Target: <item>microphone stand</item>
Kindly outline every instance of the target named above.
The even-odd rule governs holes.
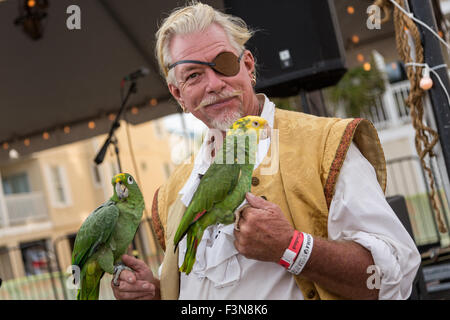
[[[118,141],[114,133],[116,129],[120,127],[120,117],[123,112],[125,108],[126,103],[130,97],[131,93],[136,93],[137,91],[136,83],[135,79],[133,79],[126,95],[122,102],[121,108],[116,116],[114,121],[109,132],[109,134],[105,142],[94,160],[97,165],[101,164],[103,161],[108,147],[111,143],[113,144],[117,160],[119,172],[121,173],[122,171],[119,154]],[[132,256],[137,247],[135,241],[136,234],[132,241],[131,247],[132,251]],[[134,257],[138,258],[137,256]]]
[[[114,134],[115,130],[121,126],[119,121],[122,114],[125,108],[127,102],[131,94],[137,92],[136,82],[137,81],[133,80],[123,101],[120,109],[116,116],[114,121],[112,125],[107,138],[94,160],[94,162],[98,165],[102,163],[106,154],[107,149],[111,142],[114,146],[115,152],[117,159],[119,172],[122,172],[121,164],[120,161],[118,145],[118,141]]]
[[[117,160],[118,168],[118,169],[121,174],[122,170],[119,154],[118,141],[118,140],[116,136],[114,135],[110,140],[110,144],[111,142],[114,146],[114,148]]]

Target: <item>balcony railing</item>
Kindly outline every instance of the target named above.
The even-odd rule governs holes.
[[[409,109],[406,104],[405,101],[409,94],[410,85],[408,81],[403,81],[394,84],[386,85],[386,89],[383,95],[377,97],[374,105],[370,107],[369,112],[362,114],[363,117],[371,121],[377,129],[381,130],[411,122],[409,113]]]
[[[4,227],[24,224],[28,222],[34,222],[48,219],[48,210],[43,192],[32,192],[30,193],[9,194],[4,196],[7,212],[1,212],[0,226]]]

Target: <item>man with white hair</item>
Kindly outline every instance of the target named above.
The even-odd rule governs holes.
[[[245,44],[252,34],[240,18],[224,14],[204,4],[196,2],[173,12],[164,22],[157,33],[156,53],[161,70],[171,93],[183,109],[204,122],[210,130],[194,162],[180,165],[165,184],[155,193],[152,211],[153,223],[165,256],[158,276],[154,276],[143,261],[124,255],[122,261],[135,272],[123,271],[120,276],[120,286],[112,286],[116,299],[382,299],[405,299],[409,297],[413,281],[420,262],[420,256],[414,243],[386,201],[384,194],[386,183],[385,160],[376,131],[368,120],[326,118],[277,109],[265,95],[255,93],[255,60],[251,52],[245,49]],[[237,119],[247,115],[261,115],[278,133],[278,141],[260,142],[250,193],[246,195],[247,205],[242,208],[238,225],[213,225],[206,230],[199,245],[193,270],[189,275],[177,271],[183,260],[186,244],[182,241],[175,253],[173,238],[181,218],[201,178],[213,160],[217,140],[212,132],[219,130],[223,132]],[[269,149],[275,156],[277,169],[264,174],[262,164],[269,158]]]

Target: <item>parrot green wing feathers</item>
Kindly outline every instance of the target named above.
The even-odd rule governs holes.
[[[109,200],[93,211],[84,222],[78,232],[76,237],[72,254],[72,265],[79,267],[79,282],[81,287],[78,291],[77,300],[97,300],[99,295],[99,284],[104,272],[100,267],[96,258],[98,250],[108,242],[116,226],[119,216],[119,210],[114,201]]]
[[[89,257],[90,257],[95,253],[99,246],[107,242],[113,231],[119,216],[119,210],[113,201],[109,200],[100,206],[91,213],[82,225],[77,234],[72,255],[72,265],[76,265],[81,269],[84,265]]]
[[[76,237],[72,254],[72,271],[75,276],[79,275],[79,279],[75,279],[74,283],[79,285],[77,300],[98,300],[99,294],[100,280],[105,272],[114,275],[114,282],[116,282],[123,268],[121,264],[121,257],[126,251],[133,239],[139,226],[145,206],[142,194],[134,178],[129,173],[119,173],[112,178],[113,194],[111,198],[92,212],[83,223],[78,232]]]
[[[175,251],[179,242],[187,232],[192,223],[196,221],[204,213],[210,210],[215,204],[224,200],[228,194],[232,191],[236,184],[238,179],[240,168],[235,165],[214,164],[209,167],[209,168],[201,179],[200,183],[181,221],[174,238]]]

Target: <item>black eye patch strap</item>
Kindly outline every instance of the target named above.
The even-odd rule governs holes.
[[[180,60],[168,66],[168,71],[177,65],[185,63],[189,63],[205,65],[212,67],[214,67],[216,64],[213,62],[208,62],[193,60]]]

